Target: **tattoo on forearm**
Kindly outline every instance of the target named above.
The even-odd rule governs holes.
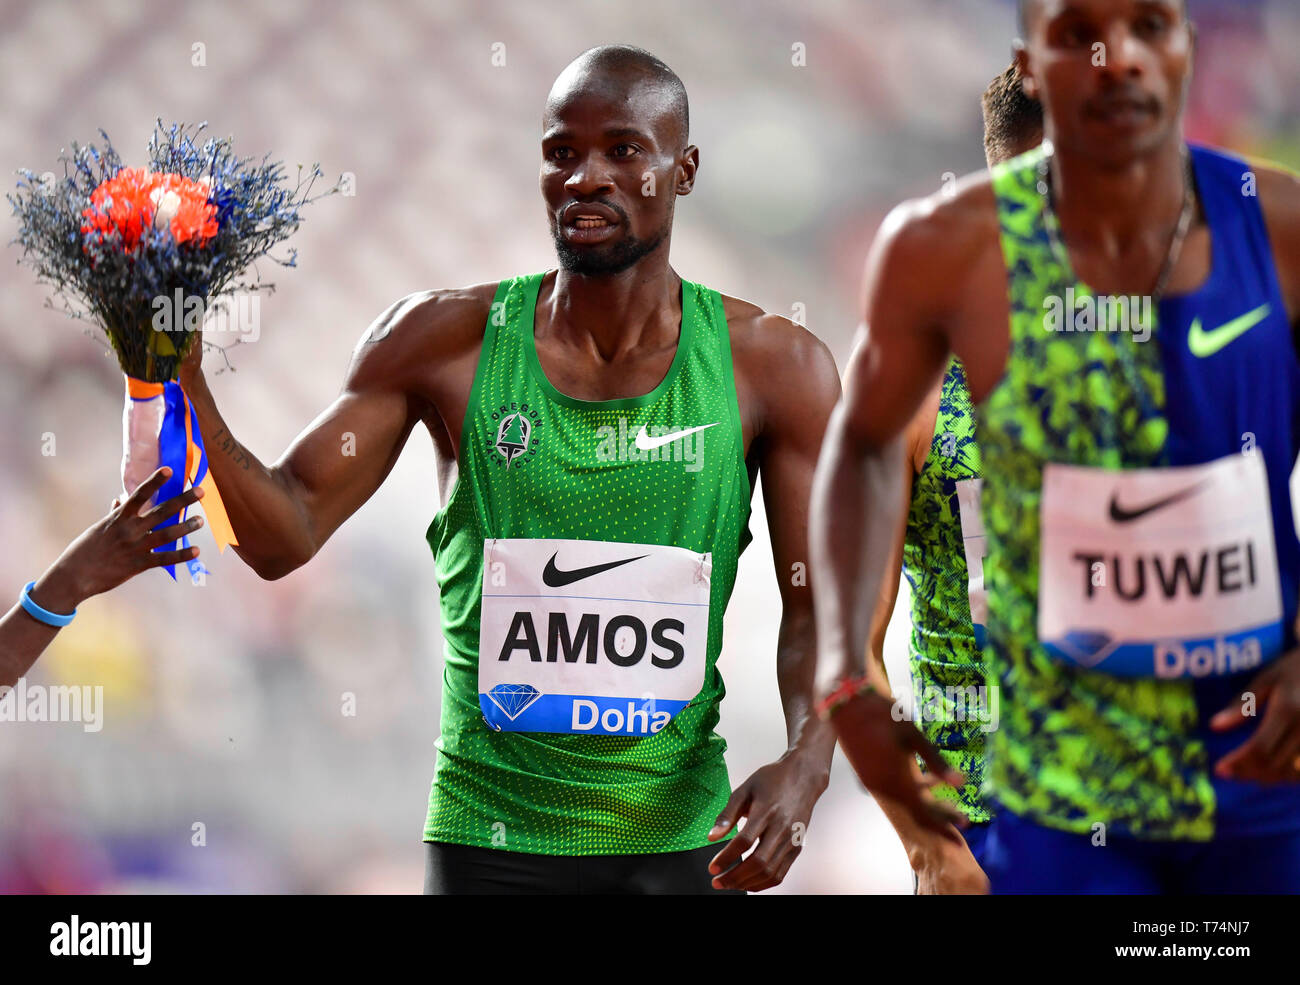
[[[245,470],[249,470],[251,462],[248,453],[237,443],[224,427],[219,429],[213,440],[214,446],[219,445],[223,453],[230,457],[234,464],[241,466]]]

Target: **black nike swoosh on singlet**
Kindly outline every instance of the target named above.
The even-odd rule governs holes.
[[[643,558],[647,555],[639,556],[562,572],[555,564],[558,552],[548,561],[543,571],[542,578],[544,584],[550,587],[562,587],[611,569]]]
[[[1185,489],[1135,509],[1126,509],[1120,506],[1117,499],[1117,494],[1113,493],[1109,505],[1109,513],[1112,520],[1117,523],[1127,523],[1167,506],[1190,497],[1204,486],[1208,479]]]

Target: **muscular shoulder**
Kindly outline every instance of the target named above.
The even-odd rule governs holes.
[[[1272,166],[1255,165],[1254,169],[1259,200],[1273,249],[1278,276],[1293,320],[1300,320],[1300,175]]]
[[[835,369],[833,358],[824,343],[808,330],[785,317],[767,312],[751,302],[723,295],[723,303],[730,336],[734,360],[748,371],[759,373],[779,373],[781,385],[789,386],[804,374],[811,374],[810,384],[817,385],[828,369],[833,374]]]
[[[354,351],[349,376],[350,383],[363,386],[370,382],[383,381],[389,384],[408,379],[430,367],[455,363],[460,358],[478,352],[498,284],[488,283],[464,288],[415,292],[396,301],[376,318],[359,340]]]
[[[766,430],[765,422],[788,410],[799,408],[814,415],[829,413],[840,393],[839,375],[832,354],[826,345],[810,331],[785,317],[767,312],[751,302],[723,295],[722,299],[728,327],[742,412],[752,420],[754,435]]]
[[[962,179],[937,194],[901,203],[885,219],[868,256],[865,269],[860,336],[870,354],[864,358],[863,367],[885,357],[893,364],[937,369],[947,352],[955,352],[966,361],[973,384],[987,385],[1001,375],[1000,353],[1005,353],[1007,304],[1006,270],[1002,254],[996,197],[989,172],[980,172]]]
[[[1268,219],[1291,220],[1286,231],[1293,237],[1300,234],[1294,227],[1294,220],[1300,217],[1300,174],[1270,164],[1252,163],[1252,170],[1256,179],[1256,187],[1262,207]]]
[[[959,305],[968,274],[998,248],[999,234],[996,200],[988,171],[967,176],[942,191],[926,197],[905,201],[893,209],[883,222],[870,258],[869,283],[886,284],[894,291],[903,291],[915,298],[942,307]]]

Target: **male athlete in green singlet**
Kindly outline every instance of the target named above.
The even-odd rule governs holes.
[[[561,269],[470,288],[414,294],[388,308],[359,344],[342,395],[268,468],[230,436],[193,358],[181,378],[194,402],[244,560],[266,579],[282,577],[305,563],[383,481],[415,426],[427,427],[438,455],[443,508],[427,530],[438,568],[446,652],[441,736],[425,831],[428,892],[664,892],[755,891],[778,884],[799,851],[804,827],[827,781],[834,736],[809,712],[815,649],[809,588],[791,573],[806,559],[807,500],[823,430],[840,388],[827,348],[791,322],[681,278],[668,264],[675,198],[692,190],[700,155],[689,143],[686,90],[664,63],[637,48],[607,46],[586,52],[560,74],[544,107],[540,181]],[[731,792],[716,726],[723,685],[716,667],[725,610],[747,534],[751,489],[761,472],[784,608],[775,659],[788,730],[788,751]],[[338,454],[344,432],[355,434],[356,456]]]
[[[934,796],[955,804],[971,824],[937,833],[913,824],[906,810],[884,797],[876,798],[905,845],[920,894],[984,893],[988,887],[981,863],[992,807],[982,788],[986,731],[996,726],[996,705],[991,703],[980,649],[984,642],[983,532],[978,509],[980,458],[974,432],[974,414],[961,363],[951,359],[940,385],[932,390],[906,429],[908,505],[885,582],[886,589],[872,629],[867,667],[881,691],[888,689],[883,653],[886,629],[896,601],[900,569],[912,588],[909,657],[914,720],[950,766],[962,772],[966,782],[962,787],[935,786]],[[1042,141],[1041,106],[1023,94],[1020,76],[1014,64],[990,82],[982,98],[986,157],[990,167],[1027,151]]]

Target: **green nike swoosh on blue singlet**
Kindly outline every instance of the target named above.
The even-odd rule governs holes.
[[[1188,336],[1189,351],[1200,359],[1211,356],[1248,331],[1267,317],[1271,310],[1271,305],[1266,304],[1231,320],[1216,328],[1208,331],[1203,329],[1199,318],[1193,321]]]

